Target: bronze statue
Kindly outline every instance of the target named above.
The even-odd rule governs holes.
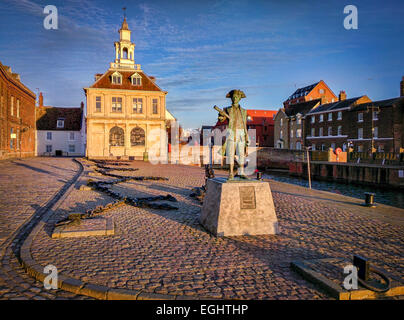
[[[239,167],[238,172],[238,176],[243,179],[248,179],[244,172],[244,161],[246,153],[246,147],[249,143],[247,127],[247,111],[240,106],[239,102],[241,99],[246,97],[243,91],[239,90],[231,90],[226,96],[226,98],[231,98],[233,106],[227,107],[222,110],[214,105],[214,109],[219,112],[218,121],[223,122],[228,119],[227,137],[222,149],[224,151],[221,153],[227,157],[230,168],[228,180],[234,180],[234,158],[237,153]]]

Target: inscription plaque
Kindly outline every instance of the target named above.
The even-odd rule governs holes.
[[[241,186],[240,188],[239,186],[240,204],[240,208],[243,209],[254,209],[256,208],[255,189],[253,186]]]

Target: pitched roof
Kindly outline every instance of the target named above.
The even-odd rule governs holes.
[[[368,107],[378,107],[380,108],[389,107],[393,105],[399,106],[398,105],[404,106],[404,97],[397,97],[399,98],[395,98],[383,100],[368,102],[356,105],[351,111],[358,111],[367,110]]]
[[[44,106],[36,108],[36,122],[37,130],[48,130],[71,131],[80,131],[81,127],[81,122],[83,110],[80,108],[63,108],[55,107]],[[57,128],[57,119],[64,119],[64,128]]]
[[[12,73],[11,68],[11,67],[4,65],[0,62],[0,72],[4,74],[4,75],[7,79],[8,80],[13,83],[17,86],[24,91],[33,98],[36,99],[36,95],[27,87],[22,83],[20,79],[18,74],[14,73]]]
[[[291,95],[290,95],[286,101],[289,100],[294,99],[293,96],[298,97],[305,96],[313,90],[315,86],[316,86],[321,82],[318,82],[301,88],[299,88]]]
[[[295,104],[289,107],[284,110],[285,114],[289,117],[291,117],[295,116],[299,113],[304,116],[307,113],[320,103],[321,103],[321,99],[317,99],[313,100],[300,103]]]
[[[132,90],[155,91],[162,91],[147,75],[142,72],[138,71],[120,71],[109,70],[93,84],[90,88],[102,88],[115,89]],[[119,72],[122,76],[122,84],[113,84],[111,80],[111,75],[116,72]],[[135,73],[139,74],[142,78],[140,86],[133,85],[131,81],[131,76],[135,74]]]
[[[349,107],[356,102],[356,101],[365,96],[359,96],[361,97],[357,97],[331,103],[321,105],[318,107],[307,113],[309,114],[313,114],[321,112],[330,111]]]

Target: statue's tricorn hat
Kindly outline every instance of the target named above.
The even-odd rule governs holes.
[[[241,94],[241,98],[246,98],[246,96],[243,91],[239,90],[231,90],[231,91],[227,93],[226,98],[230,98],[234,95],[233,94],[237,92]]]

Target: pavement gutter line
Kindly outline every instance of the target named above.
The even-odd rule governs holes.
[[[207,297],[184,296],[178,295],[169,295],[143,292],[142,290],[137,291],[133,290],[112,288],[105,286],[82,282],[83,281],[77,279],[58,274],[58,288],[76,294],[92,297],[97,299],[110,300],[187,300],[212,299]],[[79,172],[67,183],[71,185],[64,193],[47,211],[36,226],[32,230],[24,241],[20,249],[20,263],[27,273],[42,283],[47,275],[43,271],[45,268],[35,261],[32,256],[30,250],[33,240],[36,236],[44,227],[49,219],[71,192],[74,188],[77,181],[84,171],[84,167],[81,161],[77,159],[73,159],[79,166]]]

